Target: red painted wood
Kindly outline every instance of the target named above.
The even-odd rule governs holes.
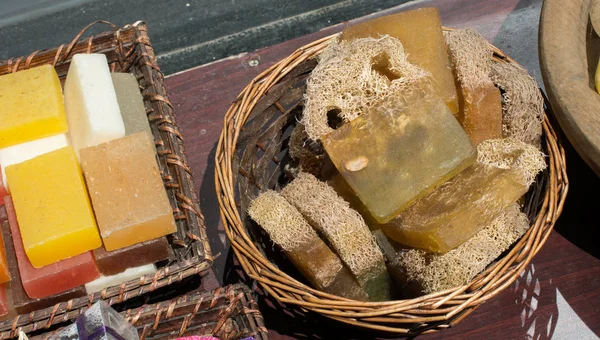
[[[587,331],[600,335],[600,252],[596,241],[600,239],[596,208],[600,181],[574,152],[568,148],[568,159],[571,190],[562,216],[548,241],[518,282],[481,306],[457,326],[434,335],[424,335],[425,339],[451,338],[462,339],[507,339],[527,337],[528,333],[535,338],[548,339],[554,334],[585,335]],[[226,272],[230,267],[226,262],[230,254],[220,222],[214,187],[214,151],[223,123],[223,117],[231,103],[249,81],[265,69],[303,45],[343,29],[348,23],[343,23],[313,34],[240,56],[201,66],[167,78],[166,83],[186,144],[186,151],[201,197],[201,208],[206,218],[208,231],[215,253],[221,253],[214,266],[213,273],[203,279],[203,288],[210,289],[222,284],[222,278],[232,276]],[[518,7],[539,4],[540,0],[426,0],[412,3],[374,14],[381,15],[406,9],[436,5],[439,9],[444,25],[452,27],[473,27],[490,40],[506,38],[498,35],[508,15]],[[326,339],[359,337],[368,339],[373,337],[311,314],[302,315],[274,306],[274,302],[262,298],[261,307],[273,339],[319,338]],[[529,56],[537,50],[537,39],[533,38],[522,42],[517,51],[523,54],[511,56],[517,59]],[[573,313],[563,305],[557,305],[557,294],[562,294]],[[561,328],[565,323],[574,325],[575,329]],[[582,320],[584,326],[573,321],[572,317]],[[539,74],[538,68],[528,70],[533,74]],[[536,279],[540,284],[536,290]]]

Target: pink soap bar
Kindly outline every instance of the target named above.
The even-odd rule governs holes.
[[[5,185],[3,181],[3,177],[0,175],[0,206],[3,205],[4,205],[4,196],[5,198],[8,194]],[[2,168],[0,165],[0,174],[2,173]]]
[[[28,259],[24,249],[14,208],[13,203],[10,196],[5,196],[5,206],[8,217],[20,274],[23,287],[30,298],[39,299],[71,289],[82,285],[98,278],[100,274],[91,251],[39,268],[35,268]]]

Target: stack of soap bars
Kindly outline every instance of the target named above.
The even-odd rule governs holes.
[[[509,86],[517,81],[494,84],[494,63],[490,46],[476,31],[456,30],[443,33],[437,9],[427,8],[379,18],[349,27],[324,50],[319,63],[307,81],[302,127],[306,137],[301,144],[290,138],[290,156],[299,167],[289,172],[294,178],[279,192],[262,193],[250,206],[249,215],[261,225],[315,288],[345,297],[363,298],[356,294],[356,284],[341,287],[324,283],[322,271],[328,272],[328,282],[351,275],[369,300],[385,300],[395,296],[414,296],[464,284],[496,258],[527,230],[528,222],[517,203],[546,165],[539,148],[539,124],[529,124],[524,133],[538,138],[530,143],[503,133],[503,124],[512,126],[519,123],[503,116],[502,96],[498,86],[505,92],[516,91]],[[299,149],[310,143],[321,145],[337,171],[328,177],[323,171],[312,171],[315,176],[302,172],[321,168],[325,158],[310,148]],[[539,102],[518,101],[520,115],[531,117],[522,121],[535,121]],[[305,270],[313,262],[323,267],[316,271]],[[524,74],[517,82],[530,84]],[[333,113],[339,123],[331,124]],[[537,96],[529,96],[529,101],[537,101]]]
[[[0,313],[7,314],[12,311],[21,314],[97,291],[157,271],[156,263],[171,258],[171,250],[166,236],[176,231],[172,208],[165,189],[157,162],[155,146],[138,82],[132,74],[111,74],[104,54],[75,54],[72,59],[63,88],[55,70],[50,64],[0,76],[0,167],[2,174],[0,182],[0,202],[6,210],[9,222],[2,225],[0,252]]]

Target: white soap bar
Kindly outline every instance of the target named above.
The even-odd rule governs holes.
[[[72,59],[66,79],[64,89],[65,106],[72,145],[78,156],[81,149],[117,139],[125,136],[125,129],[105,54],[75,54]]]
[[[70,144],[65,134],[62,134],[40,139],[0,149],[0,165],[2,169],[2,179],[6,189],[10,193],[9,184],[6,178],[4,169],[10,165],[18,164],[49,152],[66,147]]]
[[[97,279],[86,284],[85,283],[85,288],[88,295],[93,293],[102,291],[105,287],[106,288],[113,286],[119,285],[124,282],[131,281],[129,280],[137,279],[141,276],[146,275],[153,274],[157,271],[157,267],[153,264],[148,264],[138,267],[130,268],[118,274],[109,276],[101,276]]]

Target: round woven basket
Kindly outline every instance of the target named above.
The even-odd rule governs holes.
[[[267,239],[247,216],[246,212],[250,201],[263,191],[269,189],[279,190],[286,182],[287,146],[290,132],[297,122],[296,115],[301,108],[306,78],[317,63],[313,57],[320,53],[334,36],[329,36],[300,48],[256,77],[240,94],[226,114],[224,126],[216,152],[216,189],[223,224],[234,251],[247,275],[261,284],[264,290],[281,302],[315,312],[336,320],[362,328],[391,333],[411,335],[438,331],[456,324],[481,304],[493,297],[511,284],[544,244],[561,212],[568,189],[565,156],[548,115],[548,104],[543,125],[543,150],[547,155],[548,169],[540,174],[525,198],[523,211],[529,216],[532,227],[512,248],[466,285],[413,299],[378,302],[353,301],[316,290],[305,284],[292,269],[286,269],[287,273],[280,268],[286,267],[285,262],[275,260],[278,256]],[[516,63],[497,48],[493,47],[496,62]]]

